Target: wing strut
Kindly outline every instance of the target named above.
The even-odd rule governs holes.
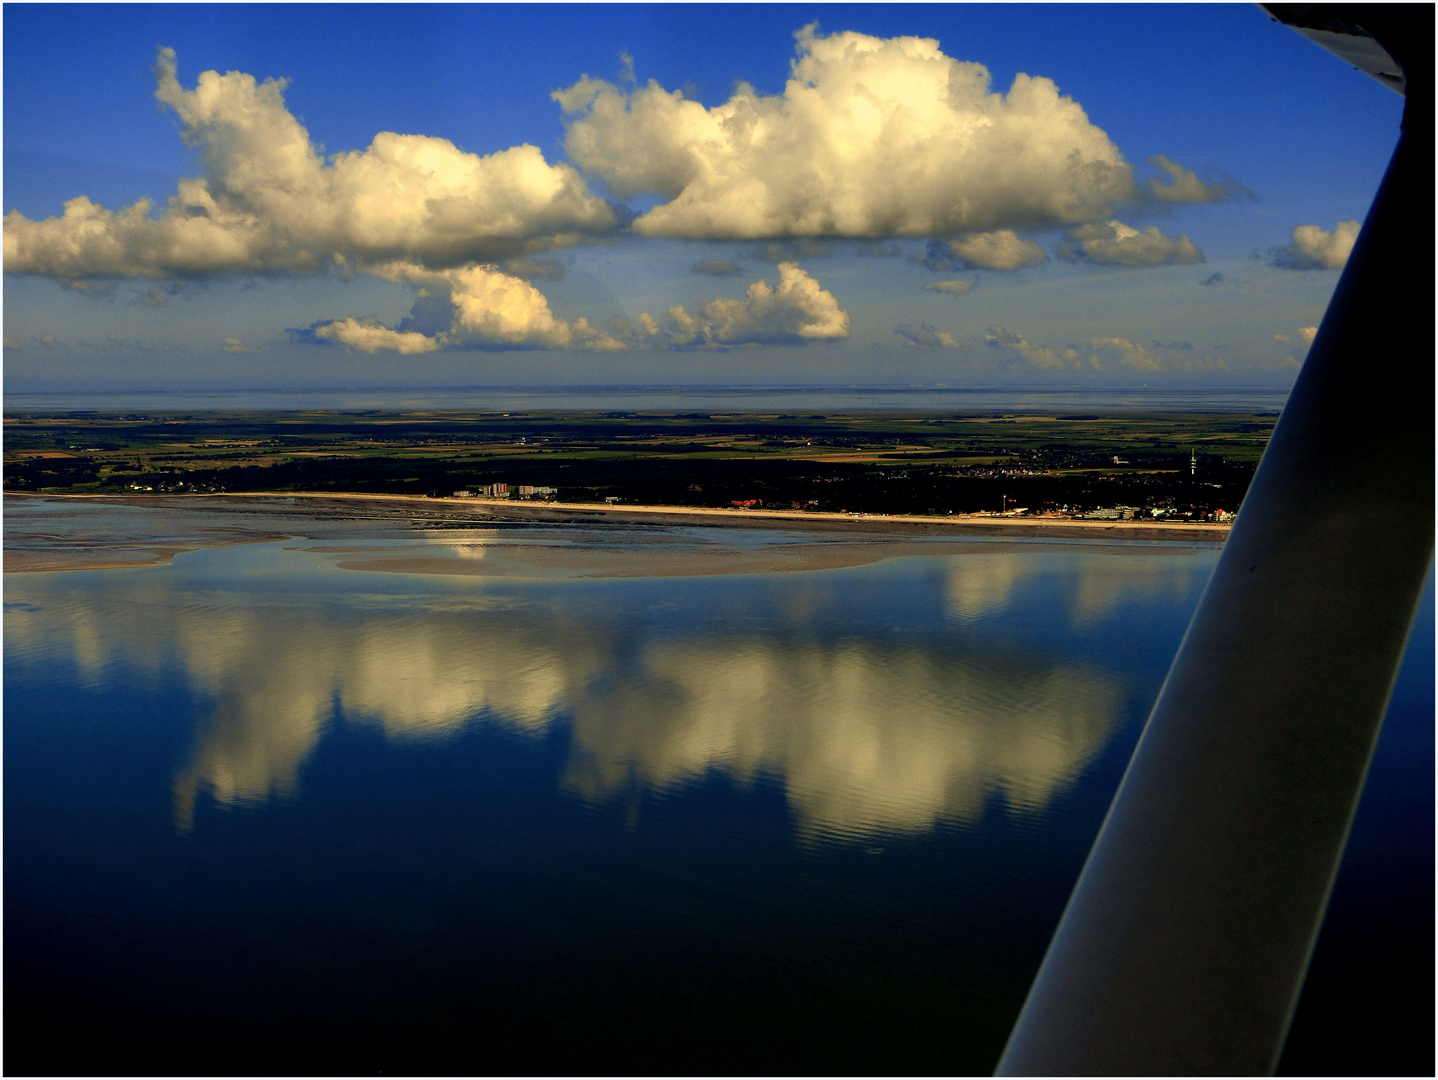
[[[1411,39],[1369,27],[1382,50],[1401,60],[1407,94],[1403,133],[1339,284],[999,1064],[999,1075],[1267,1074],[1277,1065],[1434,548],[1434,451],[1432,6],[1424,5]],[[1359,24],[1395,9],[1291,5],[1296,15],[1273,6],[1284,22],[1325,23],[1322,33],[1367,33]]]

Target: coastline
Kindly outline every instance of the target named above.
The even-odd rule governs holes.
[[[1045,528],[1111,531],[1156,530],[1149,538],[1157,540],[1159,532],[1177,539],[1193,540],[1194,536],[1173,537],[1174,532],[1186,531],[1204,534],[1204,540],[1225,537],[1231,527],[1227,524],[1195,522],[1127,521],[1093,521],[1059,517],[1012,517],[992,514],[892,515],[781,509],[681,507],[659,505],[532,502],[476,497],[448,497],[416,499],[409,496],[363,495],[328,496],[323,493],[294,493],[312,498],[379,499],[407,500],[462,507],[475,505],[508,511],[549,510],[564,513],[594,513],[617,516],[629,514],[650,518],[678,518],[711,524],[718,520],[783,522],[788,525],[816,523],[910,525],[942,529],[1020,530],[1010,535],[1045,535],[1036,531]]]
[[[418,507],[476,508],[518,519],[531,520],[541,516],[582,514],[622,519],[628,514],[647,519],[666,518],[697,524],[774,522],[800,526],[814,524],[914,525],[932,529],[984,530],[988,531],[1019,530],[1011,535],[1045,535],[1043,529],[1103,531],[1136,539],[1170,539],[1218,543],[1232,528],[1226,523],[1137,520],[1109,521],[1051,517],[1023,517],[992,514],[892,515],[783,509],[683,507],[665,505],[534,502],[476,497],[434,497],[371,493],[309,492],[243,492],[169,493],[157,495],[42,493],[4,491],[4,496],[56,500],[88,500],[142,505],[181,500],[255,500],[298,499],[398,505],[412,504]]]
[[[7,573],[157,566],[185,551],[294,537],[320,540],[364,539],[366,533],[397,532],[417,543],[388,551],[314,547],[313,551],[332,554],[339,568],[350,570],[494,577],[625,577],[782,572],[858,565],[905,555],[1001,551],[1013,540],[1038,539],[1102,542],[1167,541],[1189,546],[1221,543],[1230,529],[1227,524],[1076,520],[1060,518],[1007,518],[994,515],[877,515],[778,510],[529,502],[495,499],[314,492],[130,495],[6,493],[7,498],[79,504],[102,504],[196,511],[185,535],[148,530],[122,537],[99,529],[61,543],[50,529],[30,533],[7,529],[3,566]],[[798,536],[752,550],[711,535],[701,540],[676,536],[673,546],[615,544],[613,531],[592,534],[601,543],[587,543],[584,532],[595,525],[781,530]],[[553,534],[546,539],[531,532],[481,544],[467,543],[462,531],[523,524]],[[255,519],[217,525],[216,514],[227,518],[236,511]],[[454,544],[435,538],[454,534]]]

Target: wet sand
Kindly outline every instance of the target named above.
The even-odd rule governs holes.
[[[3,569],[5,573],[17,573],[85,569],[115,569],[161,565],[168,562],[178,553],[195,550],[196,545],[148,546],[132,548],[111,548],[102,553],[88,549],[59,549],[48,552],[29,550],[4,552]]]
[[[992,554],[1012,548],[1001,543],[922,543],[899,541],[891,542],[846,543],[838,540],[823,543],[785,542],[752,549],[716,544],[701,546],[678,545],[657,550],[598,547],[586,545],[558,546],[488,544],[474,550],[484,552],[481,556],[444,557],[411,548],[385,552],[365,551],[365,556],[338,559],[337,566],[347,570],[529,579],[665,577],[711,576],[776,573],[857,567],[892,558],[961,554]]]
[[[979,554],[1011,549],[1013,539],[1075,540],[1091,551],[1095,541],[1114,541],[1114,550],[1142,550],[1131,541],[1165,541],[1206,546],[1223,540],[1228,525],[952,515],[941,517],[858,515],[804,512],[518,502],[503,500],[314,493],[115,496],[8,495],[5,538],[4,571],[22,572],[155,566],[196,548],[291,539],[321,542],[305,548],[349,570],[510,578],[651,577],[789,572],[865,565],[885,559],[918,555]],[[364,543],[387,540],[393,547]]]

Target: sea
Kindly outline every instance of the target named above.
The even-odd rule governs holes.
[[[96,568],[4,575],[5,1069],[14,1074],[987,1074],[992,1070],[1218,553],[1218,545],[1081,539],[917,540],[740,526],[504,524],[446,530],[353,509],[321,515],[302,500],[109,502],[6,498],[6,550],[63,551]],[[1284,1061],[1283,1072],[1431,1073],[1433,1052],[1434,593],[1431,573]]]
[[[75,390],[44,392],[6,392],[6,413],[92,413],[303,410],[390,411],[434,410],[528,412],[593,410],[637,413],[687,411],[754,414],[877,411],[1014,413],[1062,411],[1244,413],[1279,412],[1287,398],[1287,387],[1073,387],[1069,388],[905,386],[604,386],[247,389],[129,390]]]

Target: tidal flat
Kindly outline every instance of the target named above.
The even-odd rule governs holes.
[[[7,502],[5,575],[7,1066],[14,1072],[989,1073],[1219,551],[1217,544],[947,533],[869,521],[803,528],[606,518],[475,521],[431,502],[193,499],[159,502],[25,498]],[[1377,761],[1377,809],[1361,817],[1337,897],[1351,924],[1314,964],[1327,994],[1359,977],[1379,1001],[1351,946],[1391,976],[1423,930],[1422,829],[1431,823],[1431,779],[1413,776],[1414,746],[1432,737],[1431,614],[1426,642],[1412,648]],[[1313,1006],[1294,1029],[1320,1050],[1327,1027]],[[89,1034],[63,1046],[37,1036],[62,1019]],[[1377,902],[1387,914],[1377,933],[1365,913]]]
[[[5,495],[5,572],[136,567],[166,563],[176,554],[201,548],[293,538],[331,543],[310,550],[349,557],[337,561],[347,569],[521,577],[660,576],[779,572],[857,566],[900,556],[976,550],[975,544],[1003,545],[1013,540],[1113,544],[1115,551],[1141,551],[1124,544],[1134,540],[1213,546],[1226,536],[1228,526],[1193,523],[1047,521],[989,518],[932,519],[714,511],[693,508],[565,506],[375,495],[47,496]]]

